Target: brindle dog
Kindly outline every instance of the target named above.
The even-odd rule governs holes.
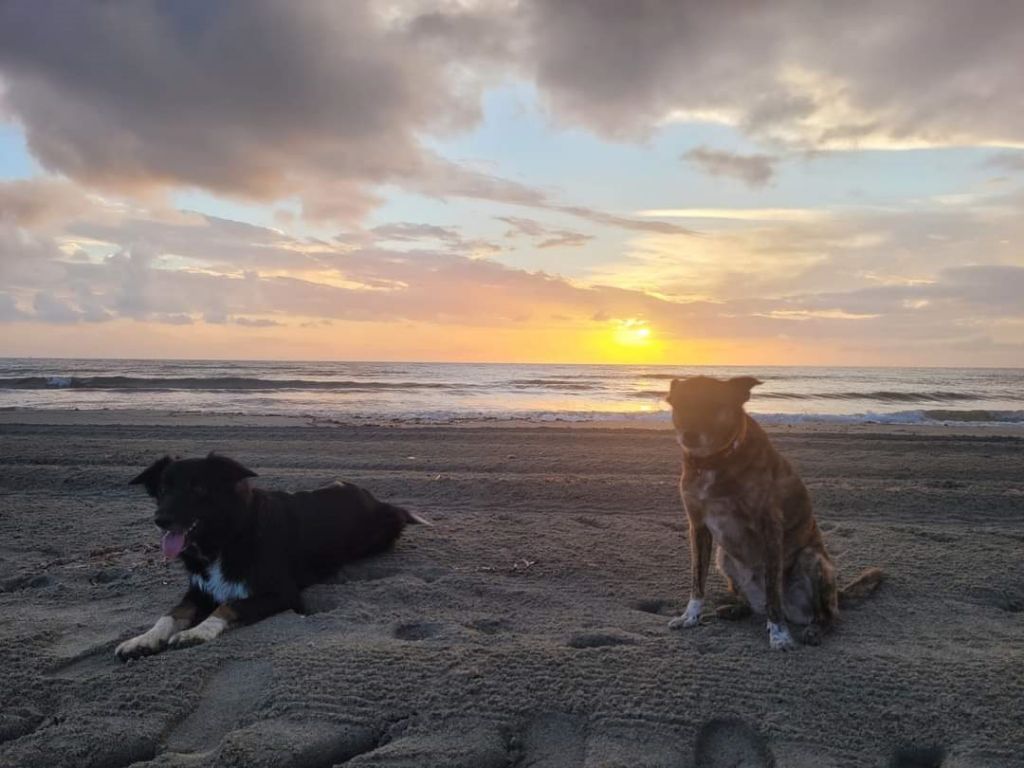
[[[839,598],[859,597],[873,590],[882,578],[879,569],[868,569],[843,591],[837,590],[834,569],[815,521],[807,489],[785,458],[775,451],[763,429],[742,409],[753,387],[762,382],[748,376],[723,381],[703,376],[673,380],[667,400],[672,405],[673,421],[684,456],[680,489],[688,518],[691,556],[691,595],[684,613],[670,622],[669,628],[694,627],[700,622],[713,543],[717,544],[716,561],[733,598],[730,604],[720,606],[717,612],[721,618],[739,618],[750,613],[767,614],[770,648],[789,651],[797,647],[785,621],[803,626],[802,642],[815,645],[838,617]]]

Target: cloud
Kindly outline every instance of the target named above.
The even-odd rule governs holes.
[[[5,105],[23,124],[31,151],[45,167],[94,187],[121,192],[178,186],[264,201],[296,195],[312,217],[358,218],[376,203],[373,186],[417,175],[431,159],[420,138],[471,125],[479,116],[479,84],[469,68],[451,69],[452,39],[387,11],[386,4],[355,0],[339,3],[317,0],[286,7],[272,0],[229,0],[212,4],[203,2],[66,5],[48,0],[14,0],[0,4],[0,68],[6,88]]]
[[[16,321],[26,320],[29,316],[18,308],[14,298],[9,294],[5,292],[0,292],[0,323],[8,323]]]
[[[735,178],[752,187],[762,187],[774,178],[776,157],[762,154],[745,155],[712,149],[701,145],[684,154],[682,159],[688,160],[695,166],[709,175]]]
[[[90,215],[95,217],[101,215],[102,206],[96,198],[88,196],[80,187],[60,180],[45,178],[17,179],[0,184],[0,220],[14,223],[20,227],[38,230],[45,229],[49,223],[63,221],[70,217]]]
[[[381,240],[410,241],[425,239],[430,239],[454,243],[461,242],[462,236],[457,228],[427,224],[404,222],[394,222],[374,227],[372,233]]]
[[[496,243],[476,238],[466,238],[458,227],[406,222],[394,222],[374,227],[362,241],[364,245],[380,242],[414,243],[424,241],[434,241],[442,244],[447,248],[453,251],[483,256],[500,252],[503,248]],[[357,235],[356,240],[361,240]]]
[[[659,340],[727,347],[741,339],[769,350],[782,338],[838,356],[845,350],[874,348],[906,362],[908,350],[931,350],[927,359],[984,361],[1007,364],[1019,345],[1019,330],[1024,324],[1024,269],[1014,244],[1024,237],[1024,200],[1009,195],[968,205],[943,205],[894,213],[869,210],[838,211],[828,218],[751,222],[698,237],[643,232],[633,241],[627,258],[594,271],[586,281],[515,268],[475,256],[464,233],[456,228],[395,221],[340,242],[299,237],[266,228],[195,214],[114,206],[101,226],[81,220],[73,207],[45,212],[45,231],[33,234],[0,215],[0,241],[18,245],[0,249],[0,319],[7,323],[80,324],[103,321],[109,329],[131,321],[173,327],[203,323],[239,333],[323,327],[329,323],[406,324],[411,328],[456,326],[498,333],[511,329],[595,329],[629,318],[644,318]],[[541,242],[551,235],[548,226],[528,218],[504,217],[517,236]],[[73,258],[66,245],[88,238],[88,258]],[[977,356],[964,351],[967,340],[976,340]],[[985,263],[970,263],[984,253]]]
[[[541,250],[558,247],[580,247],[593,240],[593,236],[570,230],[552,229],[533,219],[518,217],[494,217],[499,221],[505,222],[511,227],[506,233],[506,238],[513,238],[522,236],[534,239],[535,246]]]
[[[255,328],[259,328],[278,327],[283,325],[283,323],[267,318],[258,318],[236,317],[232,319],[233,323],[243,326]]]
[[[677,223],[646,221],[559,201],[553,193],[489,175],[436,155],[429,142],[470,128],[481,118],[481,93],[494,82],[531,82],[555,119],[615,139],[634,140],[675,119],[726,122],[761,140],[804,149],[982,144],[1024,146],[1024,96],[1014,51],[1024,48],[1024,5],[994,1],[936,6],[926,0],[907,0],[896,15],[880,0],[819,9],[795,0],[740,6],[728,3],[547,0],[394,3],[386,0],[314,0],[285,6],[272,0],[60,4],[57,0],[10,0],[0,4],[0,75],[3,79],[3,113],[23,126],[31,152],[45,168],[107,193],[132,194],[186,188],[257,201],[296,199],[307,220],[357,222],[381,202],[386,185],[440,197],[460,196],[534,208],[636,232],[682,232]],[[771,179],[770,155],[734,156],[703,147],[689,158],[706,170],[762,185]]]
[[[1006,53],[1024,48],[1024,6],[994,0],[937,6],[926,0],[907,0],[895,14],[890,4],[877,0],[853,4],[814,6],[795,0],[756,4],[684,2],[617,3],[586,0],[534,0],[524,5],[529,30],[521,67],[535,79],[553,114],[564,122],[588,128],[615,139],[643,136],[667,120],[692,119],[731,123],[761,138],[812,148],[878,147],[974,144],[1024,145],[1024,92],[1019,88],[1020,64]]]
[[[817,221],[830,218],[832,214],[826,209],[804,208],[678,208],[676,209],[650,209],[638,211],[637,215],[646,217],[667,218],[705,219],[740,221]]]
[[[501,204],[521,206],[582,219],[603,226],[635,231],[687,235],[696,233],[692,230],[673,223],[650,221],[598,210],[587,206],[566,204],[558,201],[546,192],[537,188],[452,163],[439,163],[434,165],[430,173],[415,182],[414,190],[423,194],[441,197],[453,196],[487,200]]]
[[[537,244],[537,248],[542,250],[551,248],[562,247],[580,247],[585,245],[593,239],[593,236],[586,235],[577,232],[563,231],[557,231]]]
[[[307,221],[356,223],[382,202],[380,188],[386,184],[437,197],[465,197],[559,212],[605,225],[641,231],[683,231],[678,225],[649,222],[559,202],[551,193],[469,168],[438,156],[423,144],[427,139],[468,128],[480,118],[480,90],[510,64],[514,20],[502,3],[485,3],[473,10],[446,3],[419,12],[382,2],[314,0],[285,8],[272,0],[164,3],[144,0],[124,8],[112,3],[67,6],[51,0],[13,0],[0,4],[0,73],[5,83],[4,104],[23,126],[29,149],[44,167],[106,194],[137,195],[178,188],[200,188],[216,194],[264,203],[295,197]]]
[[[1011,196],[976,199],[959,204],[922,204],[904,209],[843,208],[796,216],[740,215],[729,221],[727,227],[708,231],[700,238],[648,236],[637,238],[621,259],[595,267],[589,279],[672,297],[731,299],[834,292],[836,285],[848,291],[884,285],[934,281],[939,270],[980,263],[1001,266],[1021,266],[1018,244],[1024,236],[1024,200]]]
[[[541,237],[547,234],[549,230],[536,220],[519,217],[496,217],[497,220],[504,222],[511,227],[506,233],[506,237],[524,236],[531,237]]]
[[[82,313],[71,307],[68,303],[45,292],[40,292],[35,295],[33,303],[34,317],[42,322],[55,323],[71,323],[78,322],[81,318]]]
[[[1024,171],[1024,152],[1002,152],[994,154],[987,158],[984,164],[985,166],[1002,170],[1014,172]]]

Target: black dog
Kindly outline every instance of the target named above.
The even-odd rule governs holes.
[[[155,522],[163,530],[162,549],[168,559],[180,558],[189,574],[190,587],[178,605],[147,632],[120,644],[114,653],[123,660],[159,652],[168,646],[179,647],[210,641],[232,626],[250,624],[287,609],[301,610],[300,590],[332,576],[347,562],[388,550],[407,524],[429,524],[410,511],[380,501],[359,486],[338,482],[314,491],[293,493],[263,491],[249,487],[254,473],[232,459],[212,454],[205,458],[177,460],[162,457],[130,482],[142,485],[157,502]]]

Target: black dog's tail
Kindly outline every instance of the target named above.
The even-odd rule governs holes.
[[[839,606],[845,606],[853,605],[866,598],[876,591],[883,579],[883,572],[877,566],[866,569],[851,582],[841,589],[838,594]]]
[[[401,518],[405,524],[409,524],[422,525],[432,527],[433,523],[419,514],[406,508],[395,505],[390,505],[399,513]]]

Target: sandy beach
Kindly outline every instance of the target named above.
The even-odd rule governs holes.
[[[711,717],[738,715],[766,733],[781,766],[884,766],[891,748],[904,742],[943,744],[954,767],[1024,767],[1021,692],[1024,688],[1024,435],[1011,429],[776,427],[769,430],[778,447],[801,469],[843,581],[870,564],[882,567],[888,579],[875,597],[849,612],[822,646],[784,655],[769,651],[761,621],[708,621],[696,629],[670,633],[665,624],[685,603],[688,567],[685,521],[677,495],[679,451],[667,429],[540,427],[351,427],[284,419],[268,422],[152,414],[3,411],[0,422],[0,766],[326,766],[605,767],[689,766],[696,730]],[[410,529],[393,553],[346,569],[335,582],[307,590],[308,615],[284,614],[202,646],[123,664],[112,655],[117,642],[150,626],[184,589],[179,565],[162,563],[149,500],[126,481],[162,453],[198,455],[213,449],[234,457],[257,471],[265,488],[300,489],[343,478],[430,517],[434,527]],[[723,582],[714,574],[710,598],[723,594]]]

